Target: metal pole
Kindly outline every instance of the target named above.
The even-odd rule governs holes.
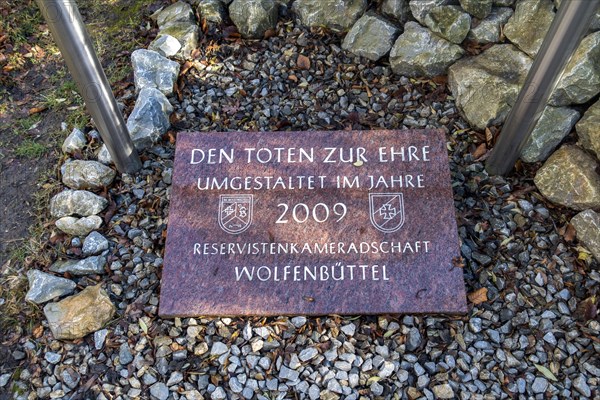
[[[76,4],[73,0],[36,0],[39,7],[58,46],[71,74],[74,79],[98,130],[118,170],[123,173],[133,173],[141,168],[141,161],[130,137],[127,128],[100,63],[95,53],[90,39]]]
[[[486,163],[486,170],[491,174],[504,175],[511,171],[520,155],[522,149],[534,128],[545,107],[555,85],[566,64],[576,49],[590,25],[591,19],[600,5],[600,0],[563,0],[538,53],[533,63],[518,97],[509,114],[498,139]]]

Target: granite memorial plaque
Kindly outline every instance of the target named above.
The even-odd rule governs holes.
[[[466,305],[463,272],[457,262],[459,245],[444,132],[432,130],[395,131],[374,131],[178,133],[177,140],[159,310],[162,317],[188,316],[287,315],[413,313],[465,313]]]

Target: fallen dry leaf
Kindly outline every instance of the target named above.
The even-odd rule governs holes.
[[[487,151],[487,147],[485,143],[481,143],[472,153],[472,155],[474,159],[478,159],[484,155]]]
[[[468,294],[468,298],[470,302],[471,302],[475,305],[477,305],[487,301],[488,300],[487,295],[488,289],[484,287],[477,290]]]
[[[310,64],[311,66],[310,60],[309,58],[301,54],[299,54],[297,60],[297,67],[301,69],[306,70],[310,69]]]
[[[564,232],[563,237],[566,242],[572,242],[575,238],[576,234],[576,230],[574,226],[571,224],[567,224]]]

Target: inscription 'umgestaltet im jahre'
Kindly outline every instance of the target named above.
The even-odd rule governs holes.
[[[161,316],[391,313],[410,312],[464,312],[466,308],[462,271],[452,265],[458,246],[444,135],[437,131],[371,131],[363,132],[184,133],[178,134],[165,261],[162,279],[160,311]]]

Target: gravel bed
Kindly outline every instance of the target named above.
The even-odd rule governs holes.
[[[570,214],[547,203],[532,185],[532,170],[521,169],[511,178],[490,177],[473,153],[484,139],[472,132],[460,118],[442,80],[422,81],[395,76],[389,66],[351,57],[341,50],[339,37],[299,28],[291,21],[279,23],[279,34],[264,41],[204,40],[205,55],[186,73],[177,96],[169,98],[174,108],[173,126],[162,142],[144,153],[144,167],[137,176],[118,176],[109,193],[109,222],[100,230],[109,240],[108,274],[79,278],[80,288],[102,281],[119,315],[107,328],[72,343],[53,340],[46,326],[41,333],[11,342],[11,356],[21,365],[17,370],[0,368],[0,394],[14,392],[14,398],[117,399],[142,398],[165,399],[335,399],[384,398],[409,399],[598,398],[600,394],[600,325],[592,308],[600,280],[599,265],[581,254],[565,230]],[[401,316],[237,318],[163,320],[156,316],[167,221],[176,131],[380,129],[440,128],[446,131],[467,291],[481,296],[471,297],[470,312],[463,317],[405,315]],[[81,254],[82,241],[76,238],[67,246],[71,255]]]

